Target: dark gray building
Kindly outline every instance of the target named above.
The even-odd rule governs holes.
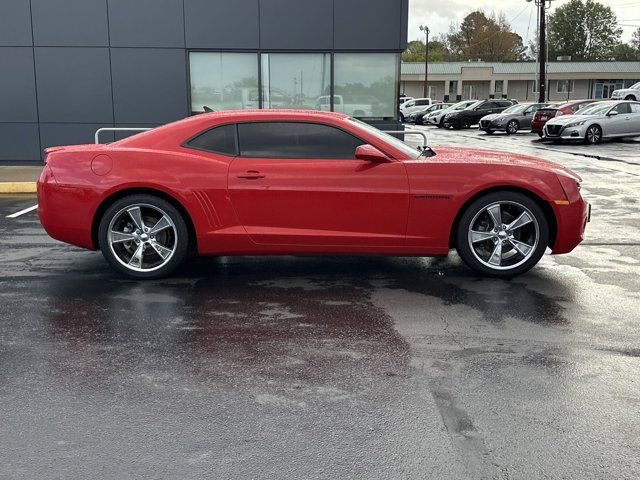
[[[56,144],[91,143],[98,127],[146,127],[166,123],[209,108],[213,110],[235,108],[302,108],[331,109],[395,127],[401,52],[407,45],[408,0],[0,0],[0,164],[40,163],[43,149]],[[103,141],[113,140],[107,133]]]

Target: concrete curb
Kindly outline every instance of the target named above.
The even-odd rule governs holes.
[[[36,193],[36,182],[0,182],[0,193]]]

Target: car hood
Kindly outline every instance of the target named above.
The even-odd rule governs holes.
[[[628,88],[626,89],[618,89],[613,91],[612,93],[624,94],[633,93],[637,93],[640,91]]]
[[[481,120],[490,120],[488,121],[494,120],[502,116],[501,114],[490,114],[483,116]]]
[[[553,125],[566,125],[570,123],[577,122],[585,120],[590,120],[601,117],[599,115],[563,115],[565,116],[556,117],[549,120],[546,124]]]
[[[456,164],[484,164],[523,167],[529,168],[567,175],[581,182],[581,177],[570,169],[557,163],[532,156],[521,154],[482,149],[439,146],[433,148],[437,155],[426,159],[420,158],[414,162],[435,163],[433,162]]]

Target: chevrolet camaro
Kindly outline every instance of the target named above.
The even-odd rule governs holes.
[[[121,273],[132,278],[157,278],[169,274],[189,255],[375,254],[390,255],[444,256],[454,247],[464,262],[479,273],[494,276],[513,276],[527,271],[537,263],[548,247],[555,254],[570,252],[582,239],[590,209],[580,194],[580,177],[559,164],[524,155],[463,148],[415,148],[369,125],[340,113],[285,110],[245,110],[208,113],[194,116],[108,144],[53,147],[46,149],[45,164],[38,182],[38,215],[45,230],[55,239],[92,250],[100,249],[108,263]]]

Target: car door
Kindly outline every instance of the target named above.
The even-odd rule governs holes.
[[[631,133],[632,128],[630,104],[626,102],[617,105],[609,111],[604,121],[604,136],[619,136]]]
[[[494,113],[495,105],[491,102],[485,102],[480,105],[477,108],[473,113],[472,119],[474,124],[477,124],[481,118],[489,114]]]
[[[398,246],[404,244],[409,203],[409,191],[407,174],[403,162],[374,163],[355,159],[355,148],[365,142],[360,139],[334,126],[310,122],[270,121],[238,123],[239,156],[232,161],[228,175],[228,190],[236,212],[251,239],[257,244],[354,247],[359,246]]]
[[[640,103],[630,103],[631,112],[631,116],[629,132],[632,135],[640,135]]]

